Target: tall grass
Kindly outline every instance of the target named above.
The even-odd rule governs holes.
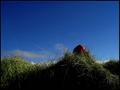
[[[31,89],[35,90],[44,88],[45,89],[49,88],[50,89],[60,90],[65,89],[81,90],[91,89],[94,90],[117,90],[120,88],[119,85],[119,76],[111,72],[105,65],[106,64],[100,64],[96,62],[94,57],[88,53],[86,54],[88,55],[77,55],[69,53],[66,53],[59,61],[55,63],[51,62],[50,63],[34,64],[27,62],[21,58],[16,57],[14,58],[5,58],[2,60],[1,61],[1,88],[5,90],[10,90],[8,89],[14,90],[18,90]]]

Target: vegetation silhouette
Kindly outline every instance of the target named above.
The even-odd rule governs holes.
[[[116,64],[119,65],[119,62],[117,60],[116,63],[111,63],[111,65],[108,64],[109,62],[103,64],[97,63],[94,57],[93,58],[89,52],[87,54],[88,56],[83,55],[81,56],[74,54],[70,53],[66,53],[58,62],[54,63],[51,62],[50,64],[46,63],[42,64],[41,63],[37,64],[32,64],[26,61],[21,58],[17,57],[5,58],[1,60],[1,89],[4,90],[30,90],[39,90],[43,89],[60,90],[68,89],[77,90],[90,90],[88,89],[95,90],[116,90],[120,89],[119,82],[119,78],[118,68],[119,67],[115,67],[115,69],[111,69],[110,67],[115,65],[116,66]]]

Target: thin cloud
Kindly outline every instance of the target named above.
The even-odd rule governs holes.
[[[34,64],[32,65],[37,64],[35,62],[31,61],[31,64]]]
[[[111,60],[96,60],[97,63],[102,63],[100,64],[105,63]]]
[[[13,56],[14,57],[15,56],[22,57],[30,61],[35,61],[31,63],[33,63],[33,64],[39,61],[44,61],[53,60],[58,58],[62,56],[63,54],[64,56],[65,51],[66,53],[68,49],[64,44],[58,43],[56,44],[55,44],[52,51],[44,49],[42,49],[36,52],[33,52],[24,50],[16,49],[18,50],[6,51],[2,51],[1,57],[4,58],[4,57],[8,57],[11,56],[9,57]]]
[[[64,44],[58,43],[56,44],[55,45],[55,49],[56,49],[63,53],[67,52],[68,49]]]
[[[14,50],[12,51],[7,51],[6,50],[5,55],[16,56],[24,57],[31,58],[44,58],[49,56],[46,54],[40,54],[27,51],[19,50]]]

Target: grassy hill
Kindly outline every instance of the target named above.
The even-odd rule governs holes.
[[[119,62],[117,61],[112,61],[102,64],[96,62],[94,58],[90,55],[88,56],[90,57],[76,55],[72,54],[65,54],[63,58],[61,58],[58,62],[54,63],[35,64],[32,64],[26,61],[21,58],[17,57],[5,58],[1,60],[1,74],[0,72],[1,78],[1,82],[0,86],[2,90],[28,90],[26,89],[38,90],[49,89],[54,90],[52,89],[59,90],[67,89],[78,90],[89,90],[87,89],[94,90],[116,90],[120,89],[119,80],[119,76],[118,78],[119,73],[118,70],[119,66]]]

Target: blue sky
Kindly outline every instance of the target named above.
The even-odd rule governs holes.
[[[37,61],[46,60],[49,58],[58,57],[66,50],[68,50],[71,52],[76,45],[80,44],[85,45],[98,60],[107,60],[111,58],[113,58],[118,59],[119,55],[119,6],[119,2],[115,1],[82,1],[60,1],[62,2],[54,1],[35,2],[31,1],[30,2],[20,1],[22,2],[16,1],[12,1],[8,2],[2,2],[1,7],[1,29],[2,33],[1,40],[1,50],[3,56],[9,53],[10,54],[16,54],[23,55],[30,58],[35,58],[31,60]]]

